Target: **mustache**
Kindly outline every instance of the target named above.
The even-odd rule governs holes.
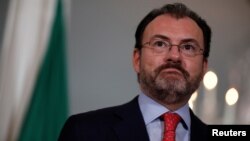
[[[161,71],[165,69],[173,68],[179,70],[183,75],[186,80],[188,79],[190,75],[189,74],[181,65],[180,63],[166,63],[168,64],[164,64],[158,67],[155,71],[156,76],[158,76]]]

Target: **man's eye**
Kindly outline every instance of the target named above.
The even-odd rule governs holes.
[[[166,47],[167,45],[165,42],[161,41],[156,41],[154,42],[153,43],[153,47]]]
[[[188,44],[184,44],[183,46],[182,44],[182,49],[192,51],[190,50],[194,51],[196,49],[194,45]]]

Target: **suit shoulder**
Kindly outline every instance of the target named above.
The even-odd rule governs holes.
[[[116,110],[119,109],[120,106],[114,106],[116,107],[111,107],[95,110],[90,111],[82,113],[75,114],[70,116],[69,118],[70,120],[79,121],[88,121],[101,120],[101,119],[109,117],[110,119],[110,116],[113,116]]]
[[[83,139],[91,137],[95,137],[98,131],[99,134],[104,133],[109,131],[110,127],[116,123],[119,119],[114,116],[114,111],[118,108],[119,110],[119,106],[114,107],[106,108],[88,112],[71,115],[66,121],[64,125],[60,134],[59,140],[62,141],[67,141],[77,139]]]
[[[138,108],[139,106],[137,101],[137,97],[131,101],[127,103],[121,105],[104,108],[90,111],[82,113],[72,115],[69,119],[72,120],[80,122],[87,121],[85,122],[96,121],[104,121],[105,119],[106,123],[108,119],[109,120],[113,121],[121,119],[121,117],[119,116],[123,115],[124,112],[131,112],[131,110],[134,110]]]
[[[140,106],[135,106],[135,104],[138,104],[137,99],[138,98],[134,98],[133,100],[127,103],[121,105],[109,107],[104,108],[90,111],[82,113],[75,114],[70,116],[68,120],[73,121],[78,123],[82,123],[86,124],[91,123],[98,123],[102,122],[105,124],[110,124],[119,120],[121,120],[122,117],[120,116],[124,113],[122,112],[127,112],[127,111],[135,108]]]
[[[105,108],[86,112],[72,115],[68,118],[61,132],[60,137],[60,141],[79,140],[100,140],[100,138],[104,140],[117,140],[117,137],[116,132],[113,131],[118,128],[116,127],[121,127],[121,124],[126,126],[130,124],[131,122],[135,122],[138,126],[144,125],[142,117],[141,117],[137,98],[135,98],[135,99],[127,103],[122,105]]]

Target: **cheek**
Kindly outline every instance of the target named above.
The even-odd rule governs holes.
[[[161,65],[163,61],[161,60],[164,60],[159,57],[155,57],[157,56],[150,57],[150,55],[144,54],[141,56],[141,70],[143,67],[143,69],[148,71],[151,72],[152,72]]]
[[[204,69],[203,62],[187,62],[185,66],[185,68],[189,73],[191,77],[193,77],[199,75],[203,75],[204,71]]]

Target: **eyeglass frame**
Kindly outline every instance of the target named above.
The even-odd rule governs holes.
[[[167,52],[165,51],[167,54],[171,50],[173,46],[176,46],[177,47],[179,52],[183,55],[189,57],[194,57],[198,55],[203,55],[204,57],[204,49],[203,49],[198,45],[193,45],[196,49],[197,47],[197,52],[192,55],[192,54],[183,53],[182,47],[183,48],[181,45],[191,45],[187,43],[193,41],[193,39],[189,39],[183,40],[185,41],[179,44],[172,44],[169,40],[169,38],[161,35],[156,35],[156,37],[151,38],[150,41],[146,42],[142,44],[142,48],[147,47],[153,49],[153,50],[155,54],[155,51],[156,47],[153,47],[151,44],[151,42],[155,41],[157,38],[160,42],[161,41],[165,43],[168,43],[169,47],[164,47]],[[194,44],[196,44],[195,42]],[[150,46],[147,46],[148,45]]]

